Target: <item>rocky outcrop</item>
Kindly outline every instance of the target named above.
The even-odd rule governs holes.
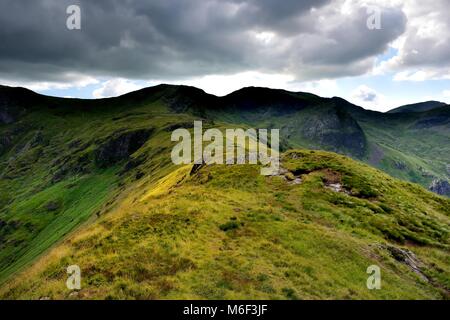
[[[0,156],[8,150],[12,148],[14,144],[18,137],[27,132],[30,128],[26,125],[19,125],[17,124],[0,133]]]
[[[101,144],[95,152],[95,161],[96,165],[102,168],[108,167],[123,160],[126,160],[132,154],[142,147],[148,139],[153,131],[153,129],[142,129],[133,131],[118,133],[113,134],[113,135]]]
[[[303,137],[326,149],[327,150],[347,154],[357,158],[361,158],[365,155],[367,147],[367,143],[365,135],[358,123],[349,113],[344,110],[337,108],[331,108],[328,112],[318,113],[315,115],[310,116],[305,124],[300,130]]]
[[[387,250],[395,260],[406,265],[422,278],[423,280],[428,281],[429,280],[422,271],[423,264],[416,256],[413,252],[407,249],[404,249],[393,246],[387,245],[382,245],[381,247]]]
[[[203,161],[201,164],[194,164],[190,172],[190,175],[194,175],[196,173],[203,167],[206,165]]]
[[[429,187],[429,190],[436,193],[440,195],[444,195],[445,196],[450,197],[450,184],[447,180],[439,179],[434,179]]]
[[[406,163],[400,160],[395,160],[394,163],[395,168],[399,170],[406,170],[407,168],[407,167]]]
[[[82,174],[86,174],[90,172],[89,166],[90,166],[92,160],[89,158],[89,154],[85,154],[80,156],[72,155],[65,156],[61,158],[56,159],[52,164],[56,169],[53,174],[51,181],[54,183],[58,182],[70,175]]]
[[[420,166],[419,165],[419,169],[421,176],[429,178],[433,178],[434,177],[433,174],[424,168]]]

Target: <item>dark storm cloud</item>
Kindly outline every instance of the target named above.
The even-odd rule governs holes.
[[[154,0],[148,1],[122,0],[71,1],[67,0],[1,0],[0,5],[0,78],[19,80],[66,81],[69,73],[134,78],[167,79],[212,74],[223,74],[251,70],[267,72],[287,72],[295,74],[299,79],[313,79],[363,73],[370,68],[373,56],[386,50],[387,44],[404,32],[406,19],[400,9],[386,9],[383,13],[384,29],[374,31],[366,28],[367,13],[363,7],[352,16],[343,17],[328,9],[331,0],[227,0]],[[82,16],[82,29],[75,31],[66,29],[66,7],[72,4],[80,5]],[[273,41],[265,42],[258,35],[273,34]]]

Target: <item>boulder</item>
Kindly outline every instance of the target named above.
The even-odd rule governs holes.
[[[444,195],[445,196],[450,197],[450,184],[447,180],[439,179],[434,179],[429,187],[429,190],[436,193],[440,195]]]

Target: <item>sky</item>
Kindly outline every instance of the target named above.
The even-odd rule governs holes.
[[[450,103],[450,0],[372,0],[150,0],[146,1],[136,0],[1,0],[0,5],[0,84],[25,87],[43,94],[64,97],[97,98],[116,96],[138,89],[163,83],[193,85],[213,94],[221,96],[246,86],[258,86],[310,92],[326,97],[339,96],[367,109],[385,111],[404,104],[433,100]],[[78,6],[79,12],[73,9],[73,5]]]

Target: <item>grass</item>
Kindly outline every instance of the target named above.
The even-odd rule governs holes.
[[[23,268],[61,239],[76,227],[87,219],[102,206],[114,186],[115,180],[114,172],[110,170],[92,177],[78,178],[59,183],[31,197],[15,206],[12,206],[8,215],[13,219],[8,222],[17,221],[18,229],[11,233],[6,230],[1,230],[7,241],[14,240],[17,245],[4,248],[0,254],[0,279],[4,279]],[[49,211],[45,206],[52,201],[62,206],[55,211]]]
[[[283,166],[295,175],[301,174],[303,182],[296,186],[281,177],[261,177],[258,165],[206,166],[193,175],[189,175],[189,166],[181,167],[165,178],[137,182],[113,208],[93,223],[68,238],[30,268],[1,289],[0,296],[4,298],[99,299],[321,299],[440,299],[448,295],[449,201],[425,191],[417,186],[394,179],[381,172],[339,155],[322,152],[297,150],[284,155]],[[411,249],[424,264],[423,269],[432,282],[426,282],[406,265],[398,261],[384,248],[384,244]],[[65,268],[71,264],[80,265],[82,272],[82,289],[74,296],[65,286]],[[366,268],[373,264],[380,265],[382,272],[382,290],[367,290],[366,285]],[[340,179],[352,194],[338,193],[324,187],[334,171],[333,179]]]

